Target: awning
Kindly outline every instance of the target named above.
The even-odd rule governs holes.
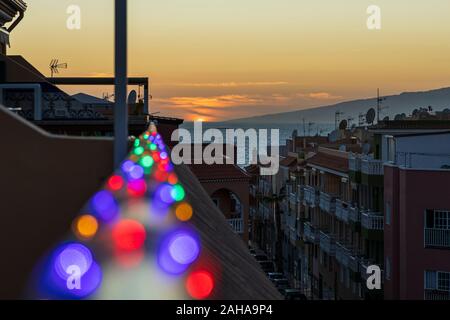
[[[10,35],[9,32],[4,29],[0,27],[0,43],[3,44],[7,45],[8,47],[10,46],[9,35]]]

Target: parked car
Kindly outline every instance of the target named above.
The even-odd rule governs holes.
[[[273,262],[269,261],[259,261],[259,263],[262,269],[265,273],[272,273],[276,270],[275,269]]]
[[[285,298],[285,300],[293,300],[304,301],[308,300],[305,294],[303,294],[300,290],[294,289],[284,289],[282,293]]]

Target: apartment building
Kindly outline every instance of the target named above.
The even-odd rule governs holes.
[[[315,145],[299,137],[294,137],[287,142],[288,156],[280,161],[280,174],[276,177],[259,177],[256,189],[263,198],[270,189],[279,201],[267,209],[265,201],[256,201],[261,213],[266,213],[267,222],[260,224],[257,233],[263,244],[262,248],[270,250],[275,246],[273,240],[281,244],[281,266],[279,270],[283,272],[293,288],[301,289],[311,299],[424,299],[442,300],[449,298],[450,229],[449,196],[448,188],[450,161],[449,121],[432,121],[422,120],[382,122],[367,129],[359,128],[339,141],[321,141]],[[378,266],[382,272],[382,290],[369,290],[367,285],[369,266]],[[274,220],[269,218],[279,216],[279,238],[274,238]],[[275,188],[274,179],[281,184],[281,188]]]
[[[450,155],[450,131],[444,132],[415,133],[396,135],[384,135],[383,139],[387,149],[386,156],[388,162],[385,166],[385,193],[384,197],[385,217],[385,231],[384,235],[385,251],[385,299],[444,300],[450,300]]]

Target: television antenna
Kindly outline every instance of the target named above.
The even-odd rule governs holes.
[[[310,136],[311,129],[312,127],[315,123],[313,122],[309,122],[308,125],[308,136]]]
[[[59,69],[66,69],[68,68],[68,64],[66,63],[59,63],[59,59],[52,59],[49,66],[51,73],[51,78],[55,77],[54,76],[54,74],[59,74]]]
[[[378,87],[377,92],[377,122],[380,122],[382,110],[390,108],[387,106],[382,106],[382,103],[387,99],[384,97],[380,97],[380,90]]]
[[[344,115],[344,113],[339,110],[337,110],[335,114],[335,129],[337,130],[339,126],[340,120],[341,115]]]
[[[108,100],[108,101],[115,96],[115,94],[103,93],[103,98],[104,100]]]

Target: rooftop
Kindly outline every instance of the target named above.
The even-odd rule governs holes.
[[[333,155],[329,153],[321,152],[319,151],[316,155],[308,159],[307,164],[329,169],[343,173],[349,173],[349,162],[348,158],[340,156]]]

